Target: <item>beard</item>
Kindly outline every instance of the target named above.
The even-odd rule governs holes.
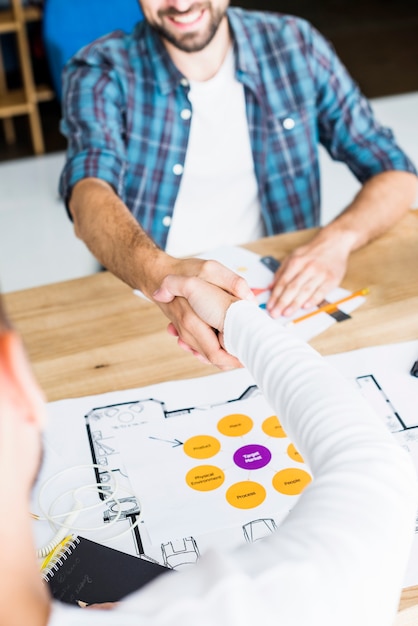
[[[151,27],[164,39],[180,50],[189,53],[198,52],[204,49],[213,39],[218,29],[221,22],[226,14],[226,8],[222,8],[214,9],[210,3],[196,3],[191,6],[188,11],[184,13],[180,12],[173,8],[158,11],[159,22],[154,21],[150,21]],[[163,21],[163,17],[174,17],[187,14],[197,10],[202,10],[204,9],[210,12],[210,22],[204,31],[184,33],[172,32],[169,28],[164,26]]]

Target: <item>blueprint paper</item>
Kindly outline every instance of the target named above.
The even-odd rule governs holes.
[[[43,505],[47,508],[63,493],[53,510],[71,511],[72,491],[97,480],[104,489],[109,488],[109,498],[101,499],[94,491],[82,492],[83,503],[96,507],[85,512],[75,522],[86,528],[81,535],[178,570],[194,563],[210,547],[226,550],[260,539],[274,531],[301,494],[282,494],[270,482],[282,468],[310,472],[285,436],[277,437],[278,425],[249,373],[244,368],[197,379],[177,381],[117,392],[55,402],[48,405],[49,420],[45,435],[45,461],[33,493],[32,511],[39,514],[37,496],[47,480],[54,478],[43,491]],[[408,373],[418,354],[418,341],[362,349],[326,357],[354,386],[358,387],[400,444],[408,449],[418,470],[418,380]],[[260,488],[227,494],[229,488],[247,481],[258,483],[266,491],[266,498],[257,505],[246,509],[231,505],[234,495],[252,498],[263,492]],[[209,491],[195,489],[190,483],[208,480],[211,484],[211,471],[198,471],[186,482],[189,471],[204,465],[215,466],[214,481],[223,472],[223,484]],[[416,534],[403,586],[418,585],[418,535]],[[51,538],[51,530],[46,522],[33,522],[38,547]],[[119,504],[111,499],[110,476],[119,482]],[[246,459],[261,466],[248,471],[242,467]],[[301,487],[303,482],[293,478],[283,481]],[[178,506],[182,506],[182,520],[174,519]],[[230,431],[237,427],[241,429],[238,437],[231,436]],[[97,463],[97,469],[73,467]],[[214,454],[208,456],[203,453],[210,448]],[[251,417],[252,427],[242,416]],[[183,453],[186,444],[190,454]],[[116,521],[118,509],[123,512]],[[239,414],[239,419],[228,419]],[[172,473],[172,482],[166,479]]]
[[[418,379],[410,375],[410,369],[418,357],[418,341],[412,341],[395,344],[372,347],[334,355],[327,357],[331,364],[339,370],[343,375],[352,380],[359,386],[363,394],[380,416],[394,437],[410,452],[418,473]],[[404,588],[418,584],[418,518],[417,516],[416,532],[404,581]]]
[[[150,422],[141,427],[138,438],[133,446],[129,430],[118,431],[118,441],[125,467],[135,491],[140,492],[140,498],[151,542],[158,545],[167,538],[167,520],[169,520],[169,531],[176,537],[196,535],[237,525],[244,526],[255,519],[274,517],[284,517],[295,503],[303,489],[311,480],[309,470],[282,429],[279,421],[260,393],[256,392],[252,397],[204,409],[197,408],[171,419]]]

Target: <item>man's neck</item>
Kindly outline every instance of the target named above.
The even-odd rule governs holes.
[[[202,82],[210,79],[216,75],[222,64],[232,43],[232,39],[227,18],[225,15],[212,41],[202,51],[190,53],[180,50],[170,43],[165,40],[163,42],[173,62],[181,73],[190,80]]]

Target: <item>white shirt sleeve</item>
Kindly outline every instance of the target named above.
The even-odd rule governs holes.
[[[227,350],[236,355],[252,374],[315,477],[275,534],[227,555],[213,551],[203,556],[194,567],[173,577],[162,577],[129,597],[111,612],[71,608],[54,603],[50,626],[128,626],[132,625],[203,626],[247,626],[256,624],[286,626],[389,626],[394,620],[413,534],[417,500],[416,474],[409,456],[386,430],[359,392],[311,348],[286,330],[251,303],[240,301],[231,306],[226,316],[224,336]]]

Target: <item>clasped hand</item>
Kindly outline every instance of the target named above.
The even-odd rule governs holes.
[[[239,361],[224,350],[222,338],[223,322],[226,310],[233,301],[240,299],[255,301],[255,297],[244,279],[215,260],[185,259],[175,261],[160,286],[152,296],[170,321],[168,332],[178,338],[178,345],[183,349],[190,352],[203,362],[212,364],[223,370],[240,367]]]
[[[244,279],[216,261],[196,259],[173,260],[160,286],[152,296],[170,321],[167,332],[177,337],[178,345],[183,349],[192,353],[202,362],[212,364],[223,370],[240,367],[239,361],[224,350],[222,333],[224,316],[229,305],[237,299],[256,300],[250,288]],[[296,249],[283,260],[275,276],[270,298],[267,304],[267,310],[274,319],[280,315],[291,315],[300,308],[310,308],[320,303],[329,291],[340,283],[346,271],[349,251],[340,245],[331,245],[318,237],[307,244]]]

